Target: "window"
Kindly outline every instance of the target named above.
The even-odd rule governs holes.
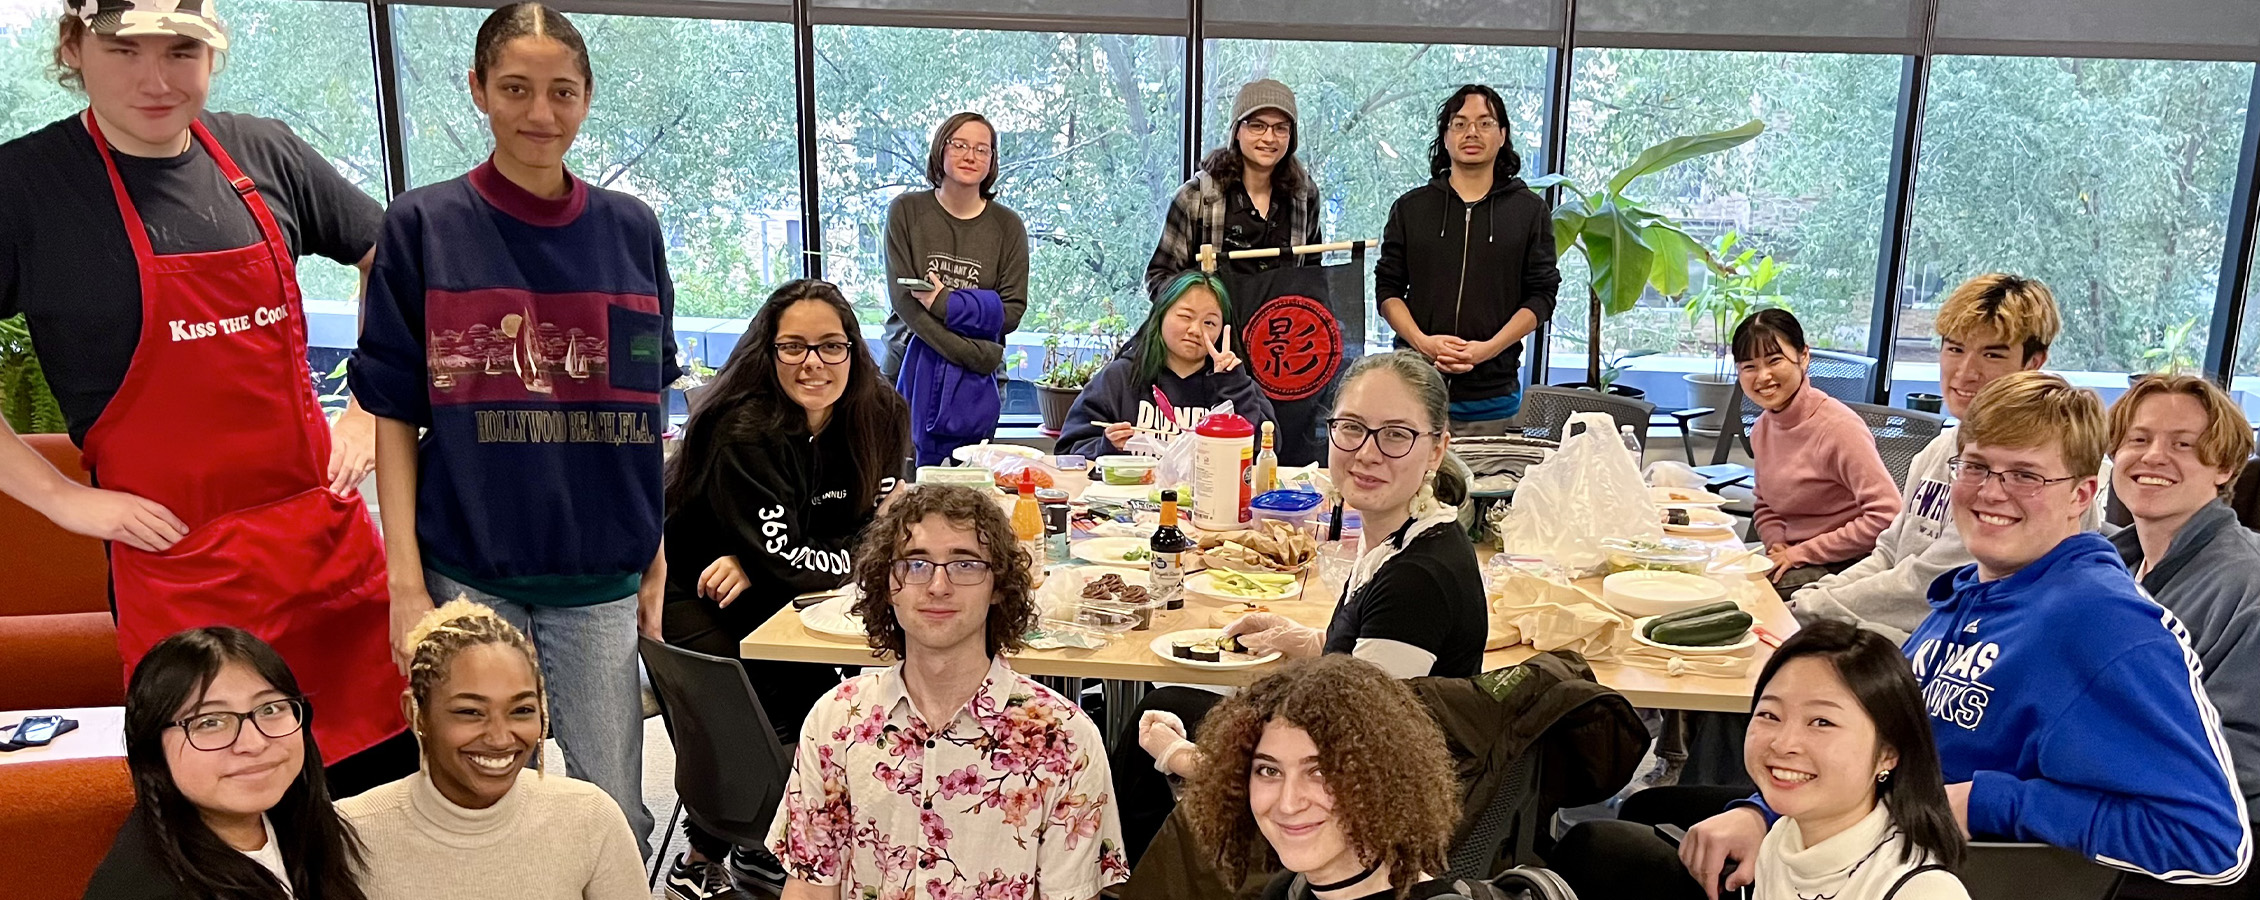
[[[574,13],[571,18],[590,48],[595,79],[591,112],[568,159],[572,170],[591,184],[636,195],[653,208],[667,237],[678,317],[749,317],[776,284],[800,276],[801,228],[791,31],[787,24]],[[410,180],[419,186],[455,178],[484,162],[493,147],[487,123],[472,103],[464,77],[472,63],[473,37],[489,9],[394,6]]]
[[[1765,133],[1736,149],[1687,161],[1638,180],[1627,193],[1650,208],[1673,216],[1698,240],[1715,247],[1728,231],[1737,235],[1736,253],[1748,248],[1786,268],[1767,290],[1796,313],[1814,347],[1866,352],[1902,57],[1831,53],[1735,52],[1635,49],[1581,49],[1576,54],[1568,116],[1568,173],[1591,192],[1648,146],[1669,138],[1733,128],[1755,118],[1765,122]],[[1661,354],[1636,361],[1628,380],[1665,406],[1679,406],[1685,373],[1710,373],[1723,350],[1705,322],[1690,325],[1681,301],[1663,298],[1651,289],[1633,310],[1603,319],[1604,353],[1644,350]],[[1552,333],[1549,382],[1584,381],[1586,373],[1587,264],[1581,253],[1562,247],[1563,286]],[[1716,286],[1707,271],[1691,265],[1690,297]]]
[[[1521,156],[1526,179],[1545,167],[1543,102],[1550,70],[1545,49],[1533,47],[1219,39],[1207,41],[1203,152],[1226,145],[1232,125],[1231,106],[1241,85],[1260,78],[1278,79],[1295,90],[1301,129],[1296,154],[1321,190],[1322,233],[1328,240],[1379,239],[1395,198],[1429,180],[1429,144],[1434,134],[1436,108],[1463,83],[1478,82],[1493,86],[1507,102],[1512,148]],[[1379,251],[1372,250],[1366,264],[1369,344],[1386,345],[1391,336],[1383,319],[1373,309],[1371,266]]]
[[[1031,241],[1029,301],[1021,332],[1126,333],[1145,313],[1143,273],[1178,178],[1183,128],[1183,40],[1150,36],[821,25],[815,29],[817,106],[828,113],[817,125],[825,277],[841,286],[867,324],[884,321],[888,307],[884,254],[885,211],[902,192],[928,189],[926,162],[934,129],[960,110],[980,112],[995,125],[999,172],[996,200],[1021,216]],[[1039,375],[1040,353],[1009,365],[1015,378]]]
[[[2219,283],[2227,212],[2255,66],[2249,63],[2106,59],[1943,56],[1934,60],[1898,336],[1895,391],[1934,390],[1936,349],[1931,324],[1942,296],[1970,276],[2000,269],[2038,278],[2052,287],[2065,319],[2064,333],[2052,348],[2048,367],[2113,395],[2125,386],[2124,375],[2179,363],[2191,370],[2202,364]]]
[[[2260,421],[2260,254],[2256,254],[2247,279],[2248,284],[2243,321],[2239,338],[2241,360],[2234,369],[2235,377],[2232,383],[2235,395],[2243,405],[2248,416]]]

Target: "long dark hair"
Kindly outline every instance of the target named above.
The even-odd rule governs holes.
[[[1222,319],[1226,324],[1233,321],[1231,300],[1224,282],[1216,276],[1196,270],[1189,270],[1175,276],[1163,285],[1156,297],[1136,345],[1138,372],[1145,383],[1152,383],[1167,364],[1169,358],[1161,327],[1166,315],[1188,292],[1197,287],[1207,289],[1215,298]]]
[[[1519,155],[1513,148],[1513,134],[1503,99],[1492,87],[1480,84],[1465,84],[1456,90],[1439,108],[1435,136],[1430,143],[1430,168],[1432,177],[1444,176],[1452,169],[1447,144],[1451,120],[1469,96],[1482,96],[1502,131],[1503,141],[1498,155],[1494,161],[1494,179],[1501,182],[1518,175],[1522,164]]]
[[[1730,345],[1733,360],[1738,363],[1762,359],[1773,353],[1802,354],[1810,349],[1801,324],[1790,311],[1776,307],[1764,309],[1750,315],[1737,325],[1731,336]]]
[[[849,303],[836,286],[816,279],[799,279],[780,286],[757,312],[723,368],[694,405],[687,423],[683,445],[666,471],[665,496],[668,511],[679,509],[688,498],[714,489],[721,449],[725,442],[757,444],[807,431],[806,411],[787,396],[777,378],[775,342],[781,316],[791,305],[808,300],[822,301],[837,314],[851,349],[846,388],[828,420],[826,430],[847,429],[850,460],[858,473],[851,509],[868,510],[875,504],[882,480],[898,473],[909,446],[907,404],[882,378]]]
[[[1242,119],[1231,122],[1225,144],[1207,154],[1201,161],[1201,167],[1217,184],[1220,191],[1227,193],[1242,186],[1244,157],[1239,148],[1238,133]],[[1291,198],[1300,194],[1310,181],[1296,155],[1299,144],[1301,126],[1299,120],[1291,119],[1290,140],[1279,164],[1272,169],[1270,180],[1275,205],[1280,198]]]
[[[221,670],[229,662],[244,664],[276,690],[304,702],[298,683],[283,659],[265,641],[236,627],[214,626],[179,632],[159,642],[136,666],[129,681],[124,725],[128,763],[137,801],[133,814],[143,823],[165,872],[192,896],[214,900],[280,900],[285,896],[267,868],[229,846],[206,824],[197,807],[177,787],[165,755],[163,736],[185,709],[197,705]],[[341,819],[332,805],[312,727],[315,711],[309,703],[302,714],[303,765],[277,805],[268,811],[290,879],[292,895],[303,900],[366,900],[353,875],[362,863],[363,848],[350,825]]]
[[[492,68],[499,63],[504,49],[511,41],[521,37],[546,37],[557,41],[575,53],[579,69],[589,90],[593,92],[594,82],[588,49],[581,34],[563,13],[538,2],[518,2],[499,7],[483,21],[476,35],[473,70],[480,83],[485,84]]]
[[[1928,851],[1935,861],[1951,870],[1958,869],[1965,855],[1966,841],[1945,794],[1941,765],[1922,694],[1905,656],[1893,642],[1879,634],[1837,619],[1818,619],[1784,642],[1763,667],[1752,696],[1754,707],[1775,675],[1790,660],[1811,656],[1831,664],[1875,725],[1878,741],[1896,751],[1898,764],[1875,786],[1876,798],[1886,806],[1892,821],[1909,840],[1902,848],[1901,862],[1915,862],[1917,848]]]

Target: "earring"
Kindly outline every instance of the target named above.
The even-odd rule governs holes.
[[[1431,470],[1426,473],[1421,488],[1413,500],[1412,508],[1416,516],[1423,516],[1435,511],[1439,505],[1435,497],[1434,485],[1437,472]]]
[[[1876,780],[1879,784],[1887,782],[1892,774],[1892,770],[1886,769],[1878,773]]]

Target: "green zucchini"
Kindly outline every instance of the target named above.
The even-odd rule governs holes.
[[[1643,635],[1653,638],[1653,632],[1657,627],[1668,623],[1684,621],[1739,609],[1738,604],[1730,599],[1708,604],[1655,617],[1643,628]]]
[[[1736,609],[1716,613],[1706,616],[1661,623],[1650,629],[1647,636],[1656,642],[1676,646],[1699,647],[1724,645],[1740,640],[1750,629],[1755,619],[1746,612]]]

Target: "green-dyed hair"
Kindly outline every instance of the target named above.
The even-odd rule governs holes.
[[[1162,321],[1171,309],[1194,287],[1205,288],[1215,297],[1223,320],[1228,323],[1233,320],[1232,306],[1227,288],[1219,277],[1197,270],[1188,270],[1175,276],[1164,285],[1150,311],[1138,349],[1138,367],[1142,381],[1151,384],[1167,364],[1168,354],[1162,334]]]

